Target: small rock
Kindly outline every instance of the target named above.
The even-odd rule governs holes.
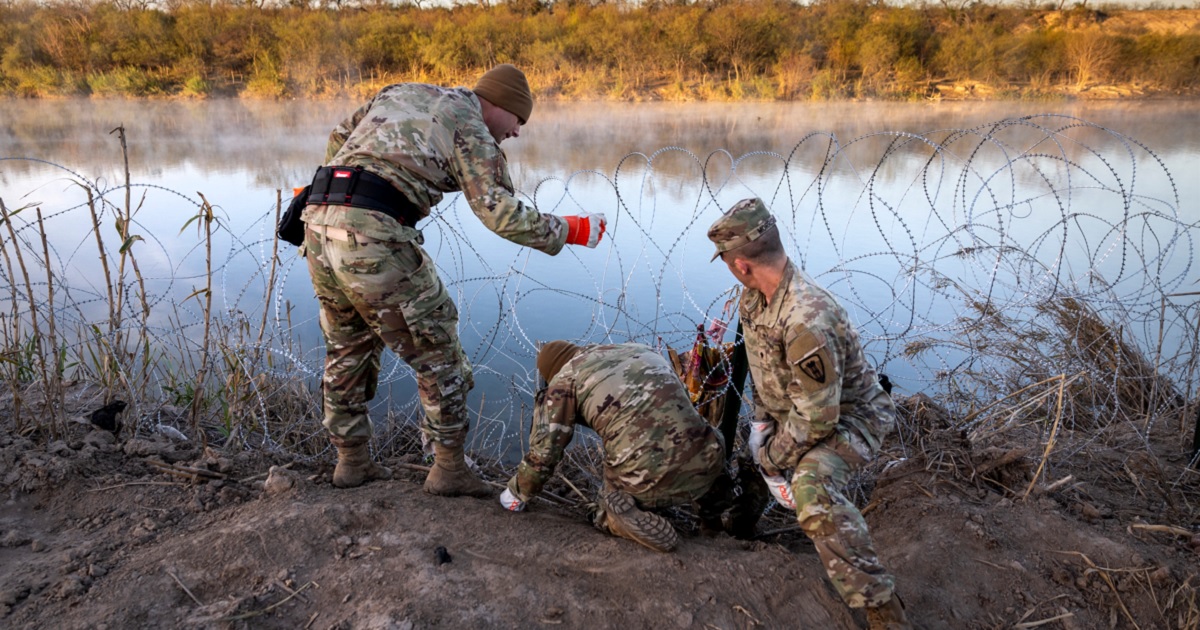
[[[1070,572],[1061,567],[1054,567],[1051,571],[1051,578],[1057,583],[1061,585],[1069,584],[1072,580]]]
[[[233,486],[226,486],[220,490],[217,497],[220,502],[224,504],[234,503],[242,499],[244,495],[239,490]]]
[[[125,443],[124,448],[125,454],[131,456],[139,456],[143,457],[153,455],[160,455],[164,449],[165,445],[147,440],[141,439],[131,439]]]
[[[117,439],[112,433],[99,429],[94,429],[87,434],[83,439],[84,444],[100,449],[107,445],[111,445],[116,443]]]
[[[57,440],[50,443],[47,447],[47,451],[52,454],[57,455],[70,454],[73,452],[69,445],[64,440]]]
[[[16,604],[22,597],[21,593],[15,590],[2,590],[0,593],[0,605],[11,606]]]
[[[39,540],[33,540],[30,545],[31,552],[39,553],[44,551],[48,548],[46,544]]]
[[[1166,566],[1162,566],[1149,574],[1149,579],[1151,583],[1160,586],[1168,584],[1172,578],[1172,574],[1170,568]]]
[[[289,470],[285,468],[277,466],[272,466],[269,470],[268,476],[263,486],[264,495],[273,496],[287,492],[294,488],[296,484],[296,479],[293,473]]]
[[[59,586],[58,591],[58,596],[64,599],[69,597],[82,595],[86,592],[87,588],[82,578],[78,576],[72,575],[66,578]]]
[[[99,578],[104,576],[107,574],[107,570],[103,567],[99,565],[94,564],[90,564],[87,569],[88,575],[93,578]]]
[[[0,547],[6,548],[19,547],[30,543],[30,539],[26,536],[22,535],[18,530],[8,530],[0,539]]]
[[[1080,513],[1087,521],[1096,521],[1101,517],[1101,513],[1099,509],[1093,505],[1087,502],[1082,502],[1080,506]]]
[[[160,423],[155,426],[155,431],[171,440],[182,442],[189,441],[186,435],[177,429],[166,424]]]

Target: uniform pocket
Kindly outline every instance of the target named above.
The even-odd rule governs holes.
[[[418,348],[431,348],[448,345],[457,336],[458,311],[456,305],[447,297],[441,305],[417,317],[410,318],[406,315],[411,333]]]

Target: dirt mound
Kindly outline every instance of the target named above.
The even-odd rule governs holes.
[[[685,535],[678,553],[659,554],[591,529],[578,506],[538,501],[522,514],[505,513],[494,501],[424,495],[416,454],[392,461],[397,479],[339,491],[328,483],[328,462],[251,452],[225,453],[162,436],[125,441],[78,423],[57,441],[0,433],[0,455],[8,497],[0,511],[0,620],[3,627],[114,628],[136,627],[271,628],[585,627],[590,628],[864,628],[865,616],[845,608],[829,586],[811,546],[779,511],[768,514],[756,542],[694,535],[686,514],[674,515]],[[1114,432],[1092,437],[1099,454],[1086,469],[1051,471],[1027,493],[1041,453],[1027,448],[982,447],[971,443],[929,400],[906,400],[911,448],[906,455],[897,444],[859,488],[876,542],[915,621],[925,628],[998,628],[1199,627],[1196,521],[1163,525],[1176,513],[1196,514],[1197,474],[1163,496],[1155,479],[1186,455],[1178,447],[1161,458],[1127,456],[1127,436]]]

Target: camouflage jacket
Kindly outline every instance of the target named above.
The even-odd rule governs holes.
[[[722,458],[697,456],[706,448],[724,452],[718,436],[695,410],[681,381],[665,357],[645,345],[629,344],[586,346],[562,368],[549,384],[535,409],[529,449],[507,487],[523,502],[538,494],[552,475],[578,425],[592,429],[603,441],[605,476],[635,496],[658,487],[690,483],[691,478],[705,476],[711,480],[723,467]]]
[[[790,469],[812,447],[831,435],[841,424],[854,428],[868,452],[860,453],[869,461],[878,450],[883,438],[895,427],[895,405],[880,384],[874,369],[867,363],[859,338],[846,313],[835,298],[790,261],[769,305],[761,291],[749,290],[743,295],[740,310],[754,392],[757,416],[776,420],[776,434],[768,441],[765,456],[779,469]]]
[[[480,101],[468,88],[445,88],[414,82],[387,86],[332,131],[326,151],[326,166],[361,166],[391,183],[419,207],[423,218],[429,215],[429,208],[440,202],[444,193],[462,191],[467,204],[488,229],[511,241],[554,255],[563,248],[567,234],[565,218],[539,212],[516,199],[504,154],[484,123]],[[309,224],[351,229],[384,241],[407,241],[415,238],[415,231],[402,226],[381,213],[359,208],[316,205],[307,208],[302,218]]]

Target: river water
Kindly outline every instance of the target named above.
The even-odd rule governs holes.
[[[462,341],[477,370],[471,405],[487,441],[511,434],[526,414],[536,342],[562,338],[577,341],[635,341],[686,348],[698,327],[721,315],[735,282],[719,262],[710,264],[706,229],[721,211],[744,197],[759,196],[777,213],[791,257],[838,296],[858,323],[872,360],[907,392],[923,390],[971,357],[951,350],[915,358],[904,353],[914,339],[955,337],[970,300],[1021,313],[1053,295],[1080,295],[1148,341],[1157,336],[1162,295],[1197,291],[1196,229],[1200,214],[1200,111],[1193,102],[1150,101],[1110,103],[539,104],[520,138],[504,142],[515,183],[527,201],[550,213],[605,212],[611,231],[597,250],[570,247],[555,258],[521,248],[486,231],[456,195],[450,195],[420,228],[460,309]],[[270,348],[284,369],[317,376],[323,354],[312,291],[303,262],[285,243],[275,290],[266,287],[277,194],[306,183],[322,159],[329,130],[359,105],[350,102],[231,102],[7,101],[0,103],[0,197],[9,209],[38,207],[44,218],[55,278],[73,288],[63,312],[83,323],[103,317],[102,278],[85,191],[120,207],[125,204],[125,169],[116,127],[126,135],[137,253],[155,305],[154,324],[163,338],[198,335],[197,301],[184,299],[204,283],[205,253],[192,218],[203,198],[215,207],[220,224],[213,242],[217,308],[259,319],[265,307],[273,329],[294,343]],[[383,365],[388,394],[376,401],[413,413],[411,373],[390,357]],[[22,211],[15,221],[35,258],[42,258],[32,215]],[[1187,337],[1186,317],[1165,327],[1169,340]],[[114,241],[111,207],[102,221],[101,236]],[[1171,297],[1184,307],[1194,298]]]

